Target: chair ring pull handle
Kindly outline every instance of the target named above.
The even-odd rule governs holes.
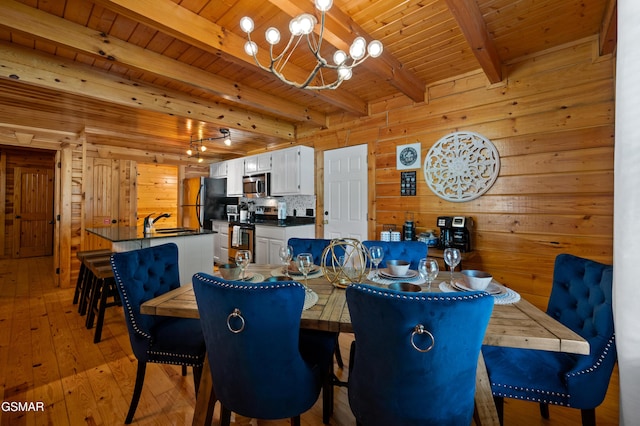
[[[240,310],[238,308],[234,308],[233,312],[227,316],[227,326],[230,331],[235,334],[239,333],[243,331],[245,327],[245,321],[242,315]],[[239,318],[241,322],[239,328],[235,329],[232,326],[230,322],[232,318]]]
[[[435,339],[431,332],[425,329],[422,324],[417,324],[414,329],[411,335],[411,344],[415,350],[423,353],[428,352],[433,348],[435,343]],[[418,347],[415,343],[414,339],[416,334],[420,335],[421,334],[428,334],[432,341],[431,345],[424,349]]]

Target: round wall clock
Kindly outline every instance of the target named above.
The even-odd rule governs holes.
[[[423,166],[425,181],[433,192],[439,197],[452,202],[461,202],[470,201],[479,197],[491,188],[499,173],[500,166],[499,153],[493,144],[487,139],[477,133],[469,132],[456,132],[448,135],[436,142],[426,155]]]

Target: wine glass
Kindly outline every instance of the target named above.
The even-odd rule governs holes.
[[[308,281],[307,277],[313,265],[313,257],[311,253],[299,253],[296,258],[299,271],[304,275],[305,281],[305,286],[308,292],[309,290],[308,285]]]
[[[245,270],[249,263],[250,263],[252,255],[251,256],[251,251],[247,250],[238,250],[235,257],[236,263],[241,269],[242,275],[242,281],[245,281]]]
[[[371,280],[375,281],[379,278],[378,265],[382,261],[384,254],[383,248],[380,246],[372,246],[369,250],[370,258],[371,256],[371,261],[375,267],[375,273]]]
[[[435,280],[439,272],[439,266],[437,260],[434,258],[429,257],[420,259],[418,267],[418,271],[420,275],[427,283],[429,292],[431,289],[431,285],[433,280]]]
[[[453,278],[453,273],[456,266],[460,263],[461,259],[461,254],[459,249],[455,248],[446,248],[444,251],[444,262],[450,267],[451,280],[450,282],[452,286],[454,281]]]
[[[279,255],[280,259],[285,266],[284,266],[283,270],[285,277],[290,278],[289,273],[289,264],[292,259],[293,255],[293,250],[292,246],[288,245],[287,246],[283,246],[279,248]]]

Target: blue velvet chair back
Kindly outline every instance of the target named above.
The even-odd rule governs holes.
[[[330,239],[301,238],[300,238],[290,238],[287,243],[293,248],[294,258],[301,253],[311,253],[313,256],[315,265],[321,265],[322,259],[322,254],[325,248],[331,243]]]
[[[355,337],[355,351],[353,365],[349,375],[349,402],[357,421],[364,425],[469,425],[473,416],[476,372],[478,356],[494,303],[493,298],[484,292],[454,293],[405,293],[356,283],[345,290]],[[433,349],[427,352],[421,352],[412,347],[412,333],[419,323],[433,335]],[[432,341],[425,333],[413,337],[416,346],[425,350]]]
[[[363,241],[363,245],[368,249],[373,246],[381,246],[384,251],[384,256],[379,266],[381,268],[386,268],[386,261],[394,259],[410,261],[411,262],[410,269],[417,270],[420,259],[427,257],[428,249],[426,243],[419,241],[405,241],[393,242],[370,240]]]
[[[175,244],[171,243],[149,248],[112,254],[112,263],[116,282],[121,298],[132,347],[136,356],[140,360],[146,360],[147,341],[153,336],[153,331],[157,323],[164,321],[164,317],[140,314],[140,305],[147,301],[163,294],[180,286],[178,260],[178,249]]]
[[[303,286],[298,282],[250,283],[227,281],[202,273],[196,273],[192,279],[207,348],[213,348],[208,354],[215,393],[224,408],[244,416],[262,419],[278,419],[296,416],[312,407],[318,397],[322,383],[319,369],[314,370],[305,363],[299,351],[299,328],[305,293]],[[233,312],[237,309],[242,318],[234,317]],[[244,326],[241,332],[234,333],[229,329],[238,330]]]
[[[553,283],[547,310],[548,314],[586,339],[590,345],[590,355],[586,355],[486,346],[483,350],[494,396],[529,400],[547,404],[565,405],[584,410],[592,410],[603,402],[616,359],[615,338],[612,307],[612,287],[613,267],[569,254],[560,254],[555,259]]]

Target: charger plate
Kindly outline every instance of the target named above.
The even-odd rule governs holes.
[[[510,304],[517,303],[521,298],[520,294],[511,289],[505,286],[506,292],[501,294],[492,295],[495,304]],[[462,293],[467,292],[454,287],[448,282],[444,281],[439,284],[439,289],[443,292],[455,292]]]

